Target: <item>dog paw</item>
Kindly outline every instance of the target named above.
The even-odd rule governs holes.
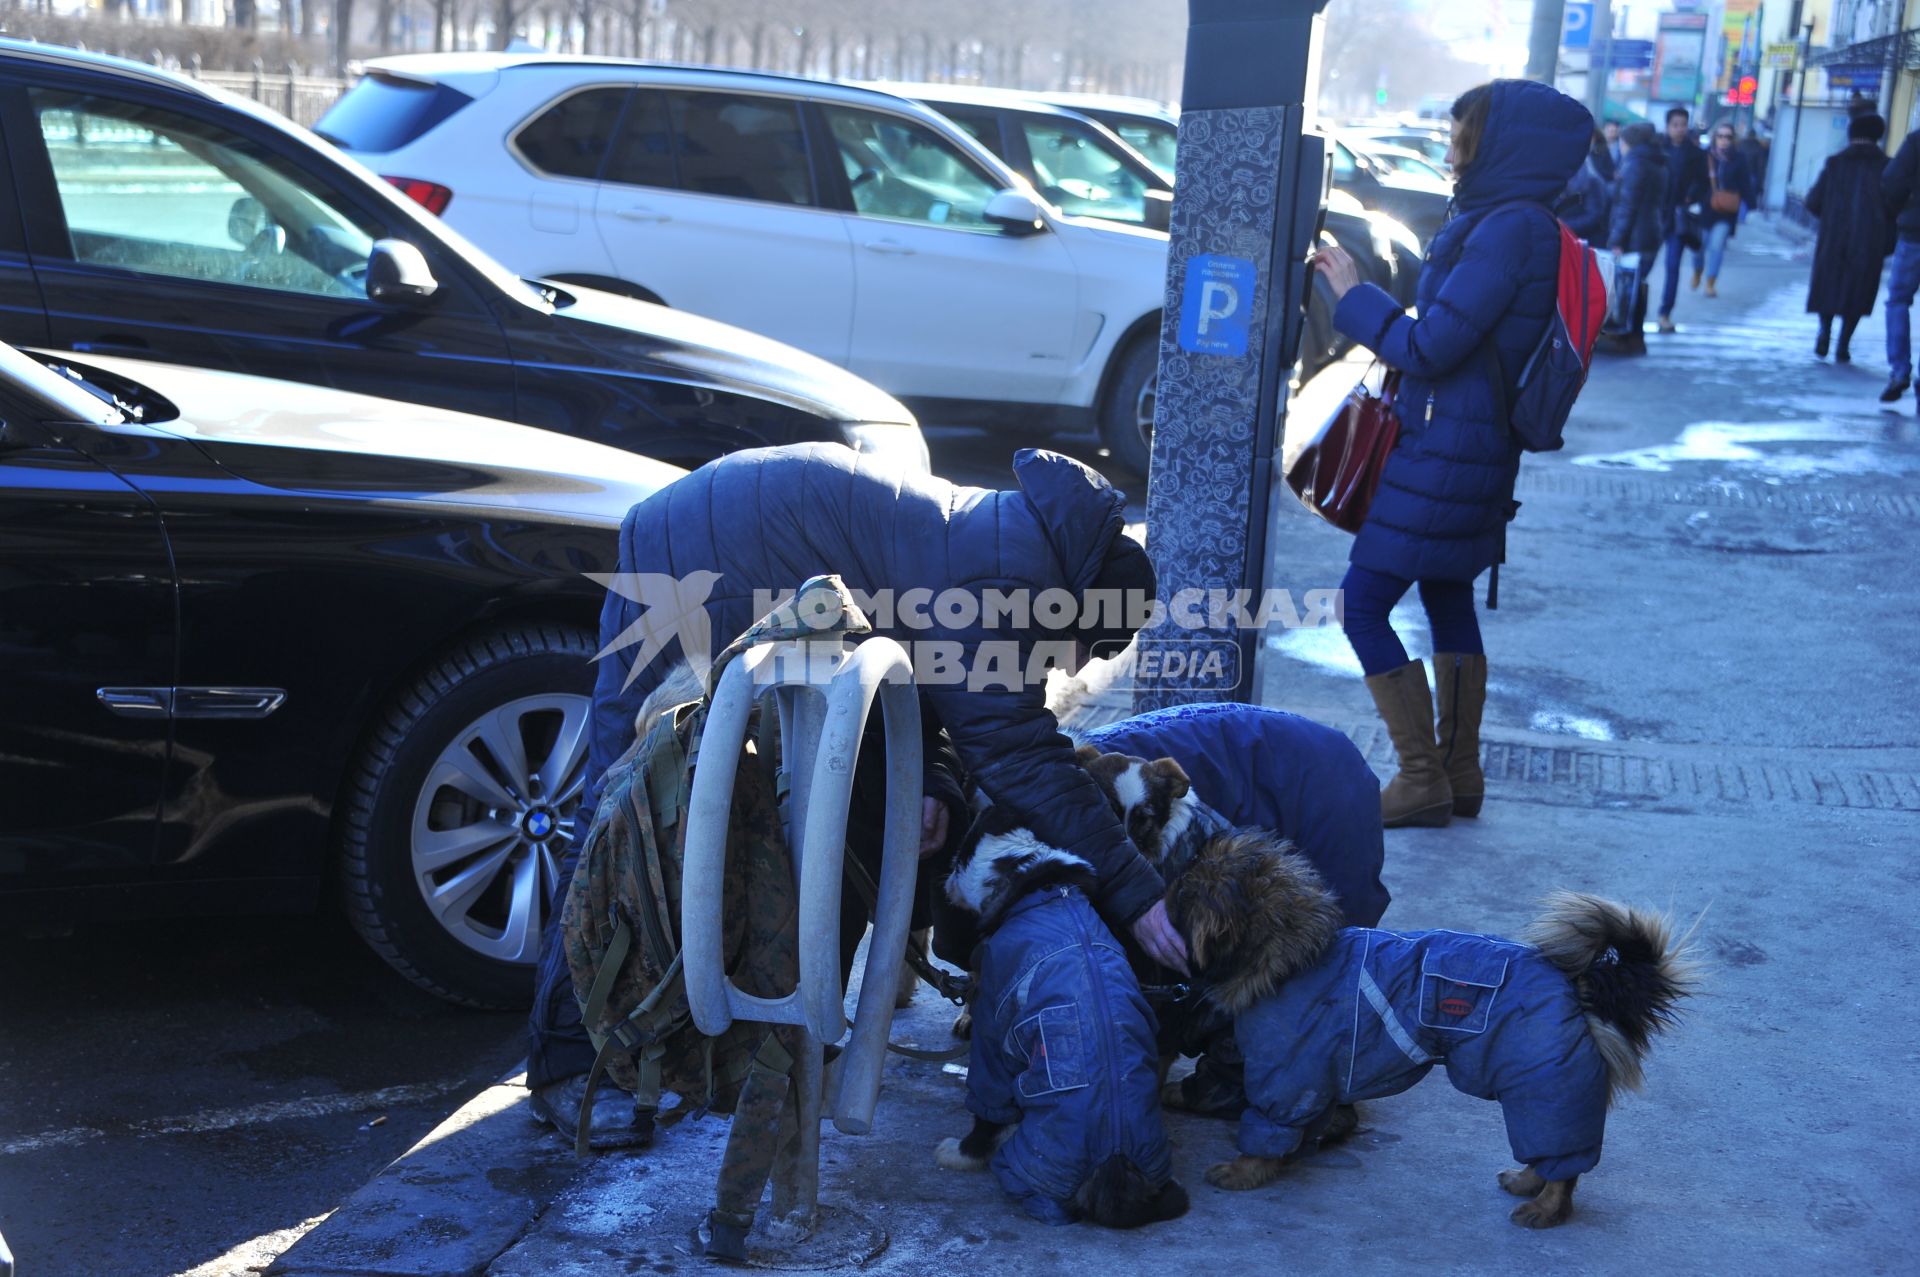
[[[1525,1202],[1515,1208],[1510,1215],[1511,1221],[1519,1226],[1531,1229],[1543,1229],[1555,1227],[1565,1222],[1571,1215],[1571,1202],[1549,1205],[1537,1200]]]
[[[1160,1091],[1160,1101],[1163,1107],[1176,1111],[1187,1111],[1189,1108],[1181,1080],[1164,1082]]]
[[[953,1037],[960,1040],[969,1040],[971,1036],[972,1024],[972,1012],[968,1010],[963,1012],[956,1018],[951,1031]]]
[[[935,1161],[940,1168],[963,1172],[976,1172],[986,1169],[987,1160],[970,1157],[962,1151],[960,1138],[949,1137],[940,1141],[935,1150]]]
[[[1228,1191],[1246,1191],[1261,1187],[1278,1177],[1280,1162],[1276,1159],[1242,1156],[1229,1161],[1214,1165],[1205,1172],[1205,1179],[1210,1185]]]
[[[1500,1172],[1497,1177],[1500,1188],[1513,1195],[1528,1198],[1536,1196],[1543,1188],[1544,1182],[1530,1166]]]

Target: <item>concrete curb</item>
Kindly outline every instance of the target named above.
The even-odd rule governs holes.
[[[481,1273],[524,1234],[550,1202],[586,1169],[564,1142],[528,1112],[524,1072],[514,1072],[477,1095],[366,1184],[265,1270],[270,1277],[471,1277]]]

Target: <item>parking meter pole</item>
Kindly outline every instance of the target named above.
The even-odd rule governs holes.
[[[1325,0],[1189,0],[1189,26],[1147,512],[1148,540],[1163,603],[1179,614],[1140,635],[1135,709],[1193,701],[1260,698],[1253,674],[1259,634],[1227,614],[1209,615],[1208,596],[1229,599],[1244,590],[1255,608],[1265,582],[1268,516],[1291,371],[1296,359],[1310,278],[1307,259],[1317,235],[1326,182],[1325,139],[1304,133],[1318,81],[1317,44]]]

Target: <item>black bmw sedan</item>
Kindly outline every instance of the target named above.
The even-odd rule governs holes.
[[[134,360],[29,353],[0,344],[0,928],[43,931],[141,913],[308,910],[334,886],[367,942],[414,981],[457,1002],[499,1006],[524,1001],[556,864],[577,816],[601,587],[585,574],[612,571],[618,523],[628,508],[681,473],[630,453],[517,425],[302,385]]]
[[[260,107],[181,76],[103,55],[0,39],[0,175],[14,195],[0,201],[0,340],[90,354],[119,354],[305,382],[531,424],[678,463],[700,463],[741,447],[821,440],[896,454],[926,469],[926,448],[912,414],[892,397],[838,366],[738,328],[572,284],[521,280],[422,208],[315,136]]]

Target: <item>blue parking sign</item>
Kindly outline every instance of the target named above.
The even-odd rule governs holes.
[[[1571,49],[1585,49],[1591,47],[1593,19],[1593,4],[1584,0],[1570,0],[1564,5],[1561,47]]]
[[[1191,258],[1187,264],[1179,336],[1180,347],[1190,352],[1241,357],[1246,355],[1258,268],[1250,260],[1228,255],[1204,254]]]

